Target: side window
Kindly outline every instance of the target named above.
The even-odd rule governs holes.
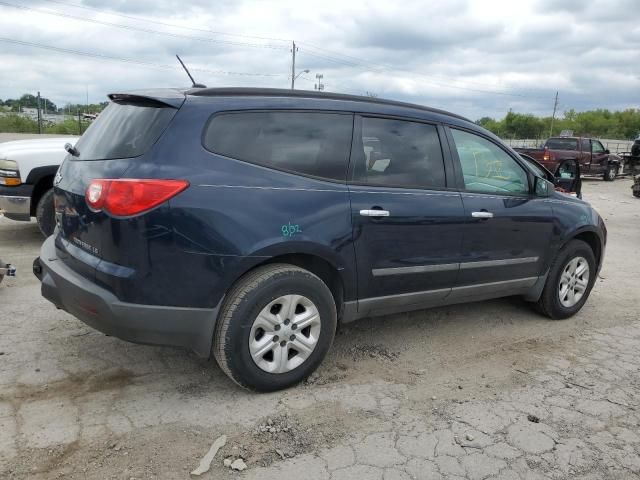
[[[415,188],[442,188],[446,187],[444,164],[442,150],[436,126],[409,121],[363,117],[361,144],[355,143],[353,158],[355,182],[379,186]]]
[[[204,146],[214,153],[260,165],[293,172],[340,181],[345,181],[352,134],[352,114],[347,114],[312,112],[293,112],[276,111],[272,112],[235,112],[215,115],[209,122],[204,137]]]
[[[527,194],[529,190],[528,180],[526,172],[515,160],[499,147],[490,141],[477,135],[452,128],[451,131],[453,136],[460,161],[466,190],[471,191],[502,194],[509,193]]]
[[[605,149],[604,148],[601,142],[596,140],[592,140],[592,152],[595,153],[603,153]]]
[[[587,152],[587,153],[591,151],[591,143],[589,139],[582,139],[581,142],[581,149],[583,152]]]

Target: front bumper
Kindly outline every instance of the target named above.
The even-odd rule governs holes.
[[[0,196],[0,212],[4,214],[9,219],[21,221],[29,221],[31,216],[30,215],[30,197],[6,196]]]
[[[9,219],[21,221],[29,221],[31,217],[31,195],[33,188],[31,185],[24,185],[13,187],[9,187],[2,185],[0,188],[0,212],[4,214]]]
[[[72,270],[58,257],[54,242],[55,236],[51,236],[43,244],[40,257],[35,260],[33,266],[34,274],[40,279],[42,296],[58,307],[73,315],[86,324],[108,335],[136,343],[184,347],[193,350],[198,356],[206,358],[210,356],[213,333],[219,307],[211,309],[137,304],[122,302],[113,294]]]

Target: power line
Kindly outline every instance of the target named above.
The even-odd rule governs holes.
[[[29,42],[8,38],[0,37],[0,42],[10,43],[44,49],[61,53],[66,53],[84,56],[123,62],[154,68],[167,69],[175,70],[180,68],[174,65],[161,64],[114,56],[97,53],[81,51],[37,43]],[[260,77],[278,77],[283,75],[281,74],[257,73],[226,71],[220,70],[213,70],[198,68],[191,68],[191,70],[198,71],[215,75],[225,76],[230,75]]]
[[[287,50],[287,47],[267,44],[255,44],[238,42],[186,35],[126,25],[92,19],[64,13],[60,12],[37,9],[22,5],[18,5],[2,1],[0,1],[0,5],[22,10],[33,11],[38,13],[72,19],[100,25],[138,32],[155,34],[196,41],[236,46],[243,46],[257,48],[262,48],[280,50]]]
[[[252,35],[240,34],[216,31],[163,22],[155,20],[108,11],[97,8],[84,5],[79,5],[74,3],[57,0],[43,0],[48,2],[92,11],[118,17],[165,26],[173,28],[177,28],[205,33],[243,38],[247,38],[272,41],[291,42],[291,39],[283,39],[271,37]]]
[[[504,91],[473,88],[447,83],[439,83],[432,79],[438,75],[427,75],[404,69],[399,69],[390,65],[380,65],[352,56],[344,54],[329,55],[318,53],[316,51],[334,53],[328,50],[309,43],[303,42],[308,48],[304,49],[306,54],[346,66],[362,68],[366,71],[378,73],[403,71],[412,75],[424,78],[424,83],[444,88],[448,88],[488,94],[526,98],[546,99],[546,97],[528,95]],[[41,10],[26,6],[0,1],[0,5],[7,6],[13,8],[66,18],[70,18],[95,24],[122,29],[186,39],[191,40],[237,46],[283,50],[287,51],[288,47],[275,45],[238,42],[179,34],[103,21],[54,11]],[[131,16],[106,12],[108,14],[140,21],[145,21],[162,25],[224,35],[232,35],[250,38],[257,38],[275,41],[286,41],[282,39],[216,32],[149,20]],[[106,13],[101,10],[58,0],[45,0],[50,2],[98,11],[98,12]],[[488,85],[464,80],[450,79],[454,82],[471,83],[482,85]],[[349,58],[348,59],[340,58],[339,56]],[[315,52],[308,50],[314,48]]]
[[[391,65],[379,64],[374,63],[345,54],[335,53],[348,59],[344,60],[333,55],[324,55],[308,50],[309,47],[319,51],[334,53],[326,49],[314,46],[306,42],[299,42],[300,45],[306,45],[308,48],[300,48],[308,55],[324,59],[347,66],[358,67],[363,67],[368,71],[378,73],[393,71],[403,71],[427,79],[427,83],[447,88],[452,88],[459,89],[481,93],[485,93],[526,98],[547,99],[547,97],[495,90],[486,90],[447,84],[438,83],[433,81],[434,77],[459,83],[473,84],[483,86],[493,86],[489,84],[457,79],[436,74],[428,75],[408,70],[395,67]]]

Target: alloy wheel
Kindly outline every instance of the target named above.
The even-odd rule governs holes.
[[[587,261],[584,257],[575,257],[567,263],[561,275],[559,283],[558,292],[560,303],[566,308],[570,308],[576,305],[582,299],[585,294],[589,284],[589,265]]]
[[[312,301],[302,295],[288,294],[275,299],[262,309],[252,324],[249,340],[249,348],[252,359],[260,369],[270,373],[286,373],[296,368],[306,361],[315,349],[319,340],[321,325],[320,315],[316,306]]]

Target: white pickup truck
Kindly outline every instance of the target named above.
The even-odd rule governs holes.
[[[10,219],[15,220],[29,221],[32,217],[36,217],[38,225],[43,235],[48,236],[52,234],[55,226],[53,199],[53,180],[59,166],[67,155],[64,146],[67,143],[75,144],[80,137],[64,137],[33,139],[0,143],[0,212]]]

